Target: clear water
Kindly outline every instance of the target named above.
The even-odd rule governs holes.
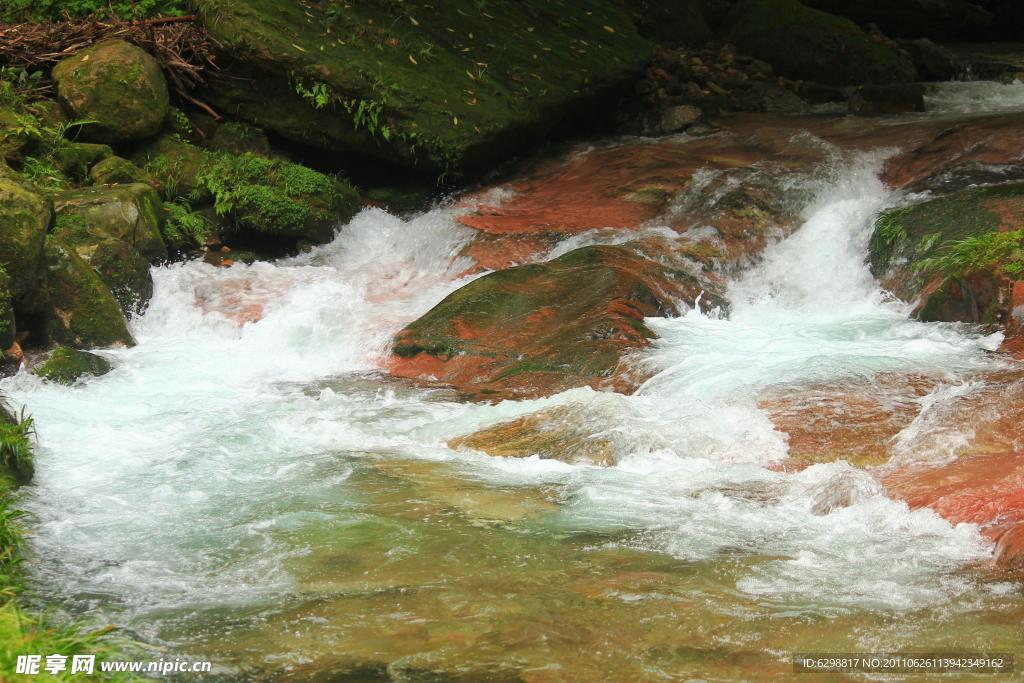
[[[104,353],[117,367],[109,374],[67,389],[21,374],[1,386],[34,415],[40,436],[37,482],[23,502],[37,517],[30,570],[37,595],[79,618],[122,625],[130,636],[172,652],[213,659],[220,670],[257,678],[283,672],[299,680],[327,671],[414,677],[425,672],[651,680],[696,674],[770,679],[787,674],[793,650],[860,651],[903,647],[1024,650],[1018,625],[1024,613],[1020,586],[979,572],[992,548],[973,525],[951,525],[927,509],[914,511],[886,497],[871,475],[840,460],[790,474],[775,467],[787,455],[787,441],[757,404],[759,393],[772,386],[852,382],[886,371],[936,375],[947,392],[995,363],[987,353],[1000,341],[958,327],[908,322],[906,309],[880,292],[863,263],[873,215],[890,199],[876,176],[884,155],[868,154],[824,168],[800,230],[769,249],[762,264],[730,285],[731,313],[693,311],[679,318],[649,321],[661,339],[635,362],[653,374],[633,397],[578,389],[544,399],[487,405],[459,402],[445,391],[416,389],[387,379],[377,369],[394,333],[464,283],[459,251],[472,236],[445,207],[405,221],[375,209],[364,210],[327,246],[290,261],[217,269],[198,262],[155,269],[156,294],[146,315],[132,323],[139,346]],[[615,465],[604,467],[535,457],[498,458],[446,445],[451,439],[518,416],[553,408],[580,433],[611,443]]]

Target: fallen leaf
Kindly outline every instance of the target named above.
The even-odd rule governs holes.
[[[410,62],[414,65],[417,65],[418,63],[414,58],[412,55],[408,55],[408,58]]]
[[[615,29],[610,26],[606,25],[602,27],[604,28],[604,30],[610,33],[615,33]]]

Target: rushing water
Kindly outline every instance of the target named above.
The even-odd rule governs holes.
[[[679,318],[649,321],[661,339],[640,359],[652,376],[633,397],[578,389],[545,399],[484,405],[390,381],[376,370],[394,333],[466,281],[459,251],[473,235],[446,206],[406,220],[369,208],[343,228],[335,242],[292,260],[219,269],[195,262],[155,269],[156,294],[146,315],[132,322],[138,347],[104,353],[117,366],[110,374],[67,389],[21,373],[2,387],[34,415],[40,435],[37,482],[23,501],[36,517],[30,569],[38,596],[92,622],[122,624],[130,636],[173,653],[213,659],[219,670],[258,677],[280,672],[302,680],[322,671],[414,677],[420,673],[623,680],[689,676],[772,678],[786,674],[793,650],[860,651],[907,648],[1024,651],[1018,624],[1024,616],[1020,587],[976,570],[992,551],[973,525],[952,526],[932,512],[888,499],[871,475],[840,460],[785,473],[787,441],[757,404],[766,388],[869,380],[879,371],[936,376],[935,401],[966,386],[971,372],[996,366],[989,353],[1000,341],[949,325],[919,324],[878,289],[864,263],[873,216],[892,199],[876,177],[884,155],[873,152],[824,167],[799,231],[769,248],[762,263],[730,284],[731,313],[695,310]],[[611,443],[614,465],[503,458],[447,447],[447,440],[511,418],[552,408],[579,434]],[[900,435],[912,459],[915,433]]]

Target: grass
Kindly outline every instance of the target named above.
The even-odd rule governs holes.
[[[31,480],[34,470],[31,442],[35,435],[34,421],[31,416],[26,416],[23,410],[19,419],[11,422],[4,421],[0,423],[0,464],[14,479],[19,484],[26,483]],[[0,535],[0,542],[4,537]]]
[[[932,273],[955,277],[971,272],[996,267],[1009,277],[1018,278],[1024,270],[1024,228],[1009,232],[992,232],[946,243],[940,249],[939,255],[920,261],[916,267],[919,273],[925,274]]]

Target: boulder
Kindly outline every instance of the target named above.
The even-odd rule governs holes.
[[[697,107],[690,105],[678,105],[663,109],[660,113],[660,130],[664,133],[674,133],[683,131],[700,121],[703,116],[702,110]]]
[[[44,279],[43,254],[44,239],[52,217],[52,206],[49,200],[28,189],[11,176],[0,175],[0,264],[6,271],[9,278],[9,289],[15,311],[31,306],[29,302],[41,287]]]
[[[922,81],[944,81],[953,80],[958,74],[960,70],[960,62],[953,53],[926,38],[914,40],[899,41],[900,47],[909,54]]]
[[[46,238],[45,255],[47,288],[51,305],[49,320],[49,333],[56,342],[78,348],[134,345],[119,303],[95,270],[70,247],[65,245],[56,236],[50,236]]]
[[[901,84],[871,85],[860,86],[849,99],[849,108],[852,113],[860,115],[891,115],[895,114],[925,111],[924,88],[919,83]]]
[[[150,266],[167,258],[167,250],[161,236],[163,207],[158,195],[149,184],[131,184],[94,187],[64,192],[55,196],[56,219],[53,234],[95,269],[116,297],[125,313],[140,311],[148,302],[153,290]]]
[[[1024,276],[1024,182],[989,187],[971,188],[906,207],[891,209],[879,215],[870,244],[871,269],[885,287],[904,300],[918,302],[915,312],[921,320],[979,323],[1007,323],[1013,282]]]
[[[96,186],[103,185],[143,183],[150,185],[158,192],[162,192],[164,188],[162,184],[148,172],[125,158],[117,156],[110,156],[97,163],[89,169],[88,178],[92,185]]]
[[[59,100],[76,118],[96,121],[83,129],[84,134],[99,142],[126,142],[140,140],[157,134],[163,125],[168,112],[169,98],[167,83],[155,59],[141,49],[121,40],[111,39],[90,46],[60,61],[52,70]]]
[[[916,80],[916,73],[908,56],[888,43],[874,39],[849,20],[807,7],[794,0],[742,0],[732,10],[725,29],[725,38],[744,52],[770,63],[777,73],[792,79],[809,80],[832,85],[909,82]]]
[[[599,110],[593,104],[613,97],[640,72],[650,53],[650,45],[638,34],[628,11],[612,0],[590,0],[554,5],[543,0],[456,1],[429,6],[398,3],[315,3],[261,0],[196,0],[196,8],[211,35],[222,47],[221,69],[200,95],[219,110],[290,140],[320,148],[355,152],[408,166],[425,173],[477,172],[519,152],[570,118],[592,118]]]
[[[634,387],[620,363],[624,353],[646,346],[654,335],[643,322],[645,317],[677,314],[676,301],[683,297],[693,301],[702,290],[694,277],[682,269],[674,269],[638,253],[631,245],[583,247],[549,262],[519,266],[485,275],[459,289],[396,335],[389,368],[393,375],[445,383],[478,398],[533,398],[580,386],[616,386],[625,390]]]
[[[81,376],[100,376],[110,371],[111,367],[107,360],[95,354],[59,345],[52,352],[47,360],[35,370],[35,374],[45,379],[65,385],[73,385]]]
[[[881,29],[887,35],[904,38],[929,38],[933,40],[950,40],[976,36],[992,25],[992,14],[981,7],[980,3],[963,0],[802,0],[804,4],[829,13],[846,17],[862,26],[873,24]]]

